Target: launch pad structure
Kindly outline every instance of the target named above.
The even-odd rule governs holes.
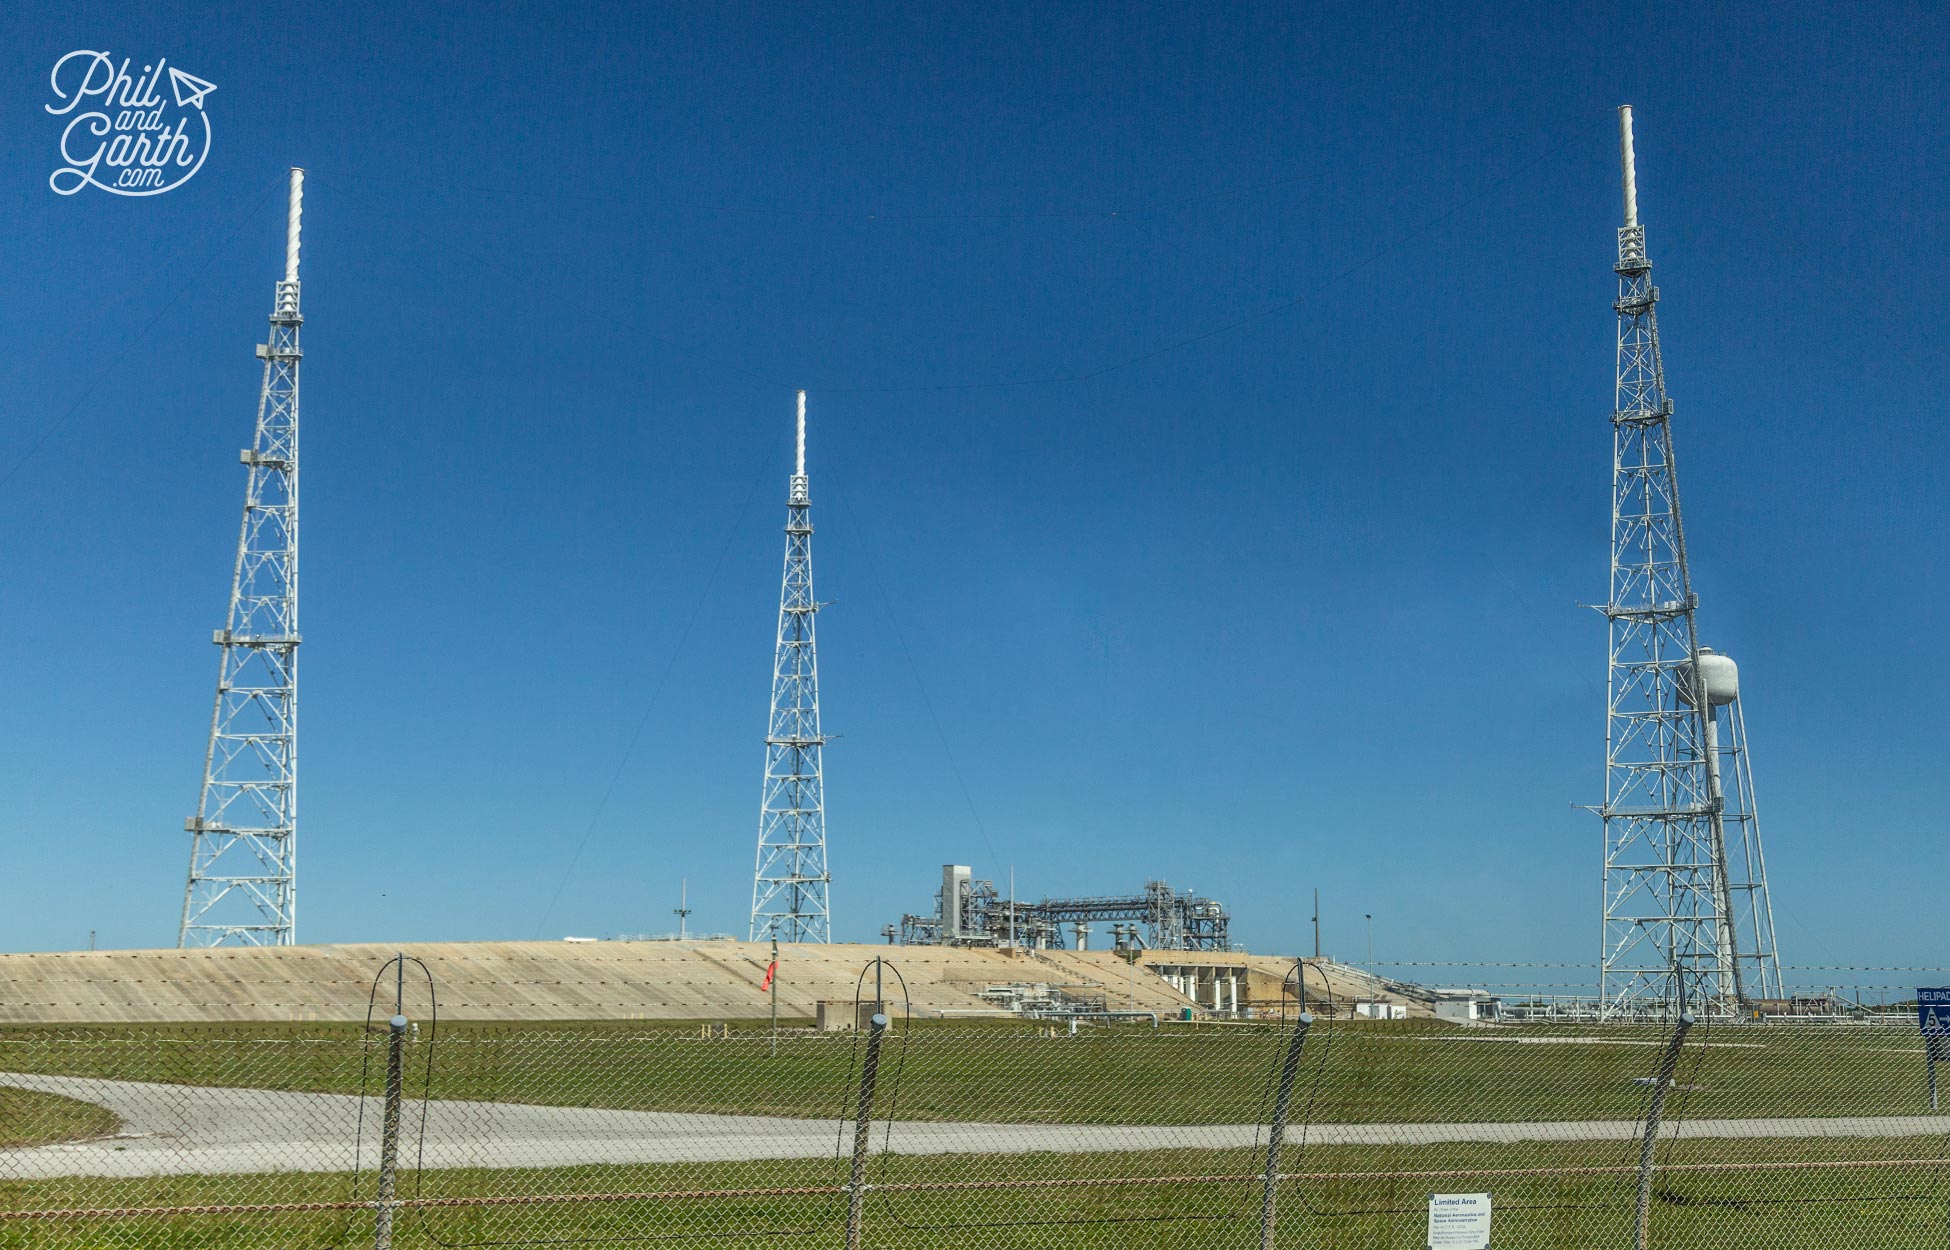
[[[1616,366],[1612,424],[1610,573],[1607,600],[1606,777],[1603,802],[1592,808],[1603,821],[1602,941],[1598,990],[1601,1014],[1623,1017],[1697,1012],[1740,1017],[1780,1000],[1783,990],[1738,669],[1731,657],[1704,645],[1681,505],[1655,287],[1639,210],[1631,108],[1618,116],[1624,223],[1617,231]],[[180,947],[296,944],[298,659],[300,229],[304,170],[290,170],[285,264],[259,357],[263,369],[254,440],[239,456],[248,476],[227,618],[214,635],[221,663],[196,814],[184,825],[192,840],[177,942]],[[805,392],[800,391],[788,504],[748,940],[794,944],[832,941],[816,623]],[[905,914],[882,934],[911,946],[1087,951],[1102,928],[1115,951],[1233,952],[1226,905],[1154,878],[1132,893],[1019,900],[961,865],[945,865],[933,914]],[[691,910],[679,905],[680,939]]]
[[[1074,937],[1077,950],[1087,950],[1094,927],[1108,924],[1114,950],[1230,951],[1230,914],[1224,904],[1188,891],[1178,891],[1161,880],[1147,880],[1141,893],[1126,895],[1044,898],[1031,902],[1006,897],[991,880],[973,878],[969,866],[944,864],[934,915],[903,914],[897,931],[888,929],[904,946],[1004,946],[1056,950],[1066,949],[1065,929]]]

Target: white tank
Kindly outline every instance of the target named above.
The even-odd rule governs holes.
[[[1699,667],[1710,704],[1716,707],[1729,705],[1738,699],[1738,668],[1730,657],[1702,647],[1699,653]],[[1690,706],[1694,705],[1692,666],[1688,664],[1679,667],[1677,685],[1680,698]]]

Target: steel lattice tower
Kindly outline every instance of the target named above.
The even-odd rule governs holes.
[[[1619,110],[1625,224],[1618,232],[1618,322],[1613,469],[1609,657],[1605,839],[1601,1000],[1606,1013],[1735,1011],[1753,999],[1780,996],[1780,979],[1735,668],[1731,660],[1700,646],[1687,556],[1656,312],[1657,297],[1637,209],[1630,107]]]
[[[288,945],[295,943],[298,595],[300,289],[298,267],[303,170],[293,168],[290,177],[284,278],[277,282],[268,343],[255,349],[264,366],[253,447],[240,453],[248,478],[226,627],[213,635],[220,651],[220,668],[197,815],[185,823],[193,836],[178,946],[225,944]]]
[[[824,812],[822,749],[825,741],[820,724],[815,620],[819,605],[813,593],[809,483],[805,468],[806,424],[804,391],[797,395],[796,473],[790,478],[784,564],[775,653],[750,930],[752,940],[768,937],[787,942],[824,942],[830,940],[829,883]]]

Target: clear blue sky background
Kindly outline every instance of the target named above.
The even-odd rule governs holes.
[[[1227,900],[1253,949],[1309,947],[1310,890],[1322,889],[1328,951],[1361,959],[1366,912],[1382,959],[1595,959],[1598,925],[1602,785],[1604,625],[1582,602],[1605,596],[1617,176],[1613,106],[1638,106],[1642,207],[1657,273],[1705,639],[1740,659],[1783,951],[1792,964],[1943,958],[1945,579],[1946,17],[1935,6],[1557,6],[464,5],[7,6],[0,27],[0,367],[0,701],[0,949],[172,943],[232,552],[265,318],[280,260],[283,168],[307,165],[301,937],[311,942],[661,932],[688,877],[694,928],[743,932],[749,895],[794,386],[809,388],[821,634],[836,935],[861,940],[929,900],[944,860],[1017,879],[1024,894],[1120,891],[1157,875]],[[52,61],[82,46],[171,62],[212,81],[213,156],[190,184],[153,200],[50,193],[58,122],[42,113]]]

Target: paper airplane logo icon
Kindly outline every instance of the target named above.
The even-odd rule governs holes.
[[[171,65],[169,72],[172,87],[178,107],[193,107],[202,110],[204,96],[217,89],[216,85],[189,74]]]

